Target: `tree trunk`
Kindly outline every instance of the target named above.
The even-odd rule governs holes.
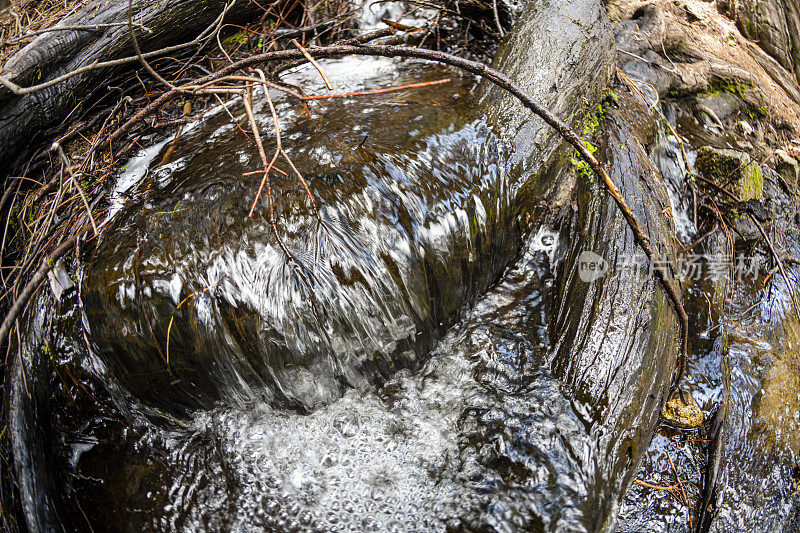
[[[109,90],[105,84],[114,76],[127,69],[138,67],[137,61],[119,67],[88,71],[70,78],[58,84],[27,95],[18,96],[4,86],[0,86],[0,169],[0,178],[4,177],[40,143],[46,140],[45,130],[59,125],[87,96]],[[127,23],[97,30],[64,31],[43,33],[7,61],[2,71],[4,77],[23,87],[42,83],[98,61],[112,60],[134,55]],[[227,3],[223,0],[142,0],[134,3],[134,22],[145,26],[149,31],[134,27],[143,53],[192,40],[218,17]],[[58,25],[83,25],[123,23],[127,20],[128,1],[124,0],[95,0],[76,13],[63,19]],[[229,11],[225,22],[233,22],[255,12],[257,8],[252,2],[240,1]]]
[[[800,83],[800,3],[796,0],[735,0],[726,4],[728,13],[736,22],[741,32],[750,39],[758,43],[761,48],[772,57]]]

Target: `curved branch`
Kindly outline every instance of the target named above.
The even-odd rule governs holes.
[[[143,56],[136,37],[133,27],[134,29],[132,10],[132,0],[128,0],[128,7],[127,11],[128,21],[128,28],[131,42],[138,59],[151,76],[170,89],[174,89],[176,87],[166,80],[155,71],[149,63]]]

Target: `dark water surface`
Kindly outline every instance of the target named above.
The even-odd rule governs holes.
[[[313,105],[314,119],[304,118],[299,107],[281,98],[277,104],[284,146],[309,183],[320,210],[317,218],[295,177],[273,178],[278,227],[290,259],[271,231],[265,200],[250,220],[246,217],[261,176],[241,177],[260,165],[256,150],[222,112],[182,136],[165,165],[155,156],[146,175],[118,198],[131,197],[112,222],[85,272],[83,327],[76,308],[62,314],[55,324],[60,373],[78,373],[133,424],[125,428],[96,405],[93,419],[69,405],[55,418],[65,438],[55,449],[70,477],[74,497],[95,526],[166,530],[274,529],[367,530],[427,530],[448,527],[555,528],[584,521],[587,474],[594,453],[586,443],[588,409],[564,396],[548,368],[547,294],[553,278],[549,265],[558,237],[544,230],[532,235],[534,205],[505,167],[503,150],[479,116],[469,94],[474,82],[447,71],[381,61],[360,62],[368,88],[454,76],[451,84],[360,99],[336,99]],[[271,118],[262,99],[258,118],[271,156]],[[75,334],[85,327],[92,350]],[[337,61],[325,66],[335,80]],[[503,281],[489,290],[512,261]]]
[[[260,160],[239,102],[219,110],[129,162],[112,195],[112,215],[99,246],[82,265],[80,291],[59,302],[42,296],[25,344],[34,389],[48,390],[46,424],[29,437],[44,439],[51,489],[65,524],[102,530],[249,530],[304,531],[426,530],[569,531],[614,529],[619,504],[644,455],[640,476],[665,471],[668,454],[688,480],[701,487],[702,465],[676,453],[676,445],[706,449],[700,434],[679,440],[662,430],[645,453],[674,360],[675,318],[647,273],[632,281],[614,277],[588,285],[577,279],[577,255],[588,248],[618,259],[636,248],[623,222],[597,183],[581,178],[558,206],[552,200],[552,184],[577,180],[563,152],[543,151],[536,176],[522,172],[489,126],[474,95],[475,81],[442,68],[378,59],[327,61],[324,66],[338,93],[450,78],[450,83],[379,95],[312,102],[310,119],[297,103],[273,92],[284,147],[307,181],[319,210],[317,215],[289,164],[280,159],[271,184],[279,240],[272,228],[266,195],[247,218],[260,181]],[[792,514],[789,455],[761,449],[778,441],[755,431],[754,404],[768,420],[769,390],[760,379],[781,360],[781,339],[767,335],[750,305],[770,302],[768,295],[736,296],[726,312],[745,315],[734,324],[709,309],[718,287],[688,286],[695,355],[688,380],[706,413],[721,401],[729,380],[728,497],[715,527],[724,530]],[[637,138],[653,121],[621,95],[615,111],[609,108],[601,149],[612,174],[652,233],[668,228],[669,190],[679,236],[693,233],[668,161],[675,148],[665,136],[656,136],[647,155]],[[688,515],[665,494],[633,485],[622,511],[622,529],[632,531],[683,528]],[[276,144],[272,120],[263,94],[255,91],[256,114],[269,159]],[[293,75],[309,92],[324,92],[315,71],[307,69]],[[658,166],[668,181],[655,188]]]

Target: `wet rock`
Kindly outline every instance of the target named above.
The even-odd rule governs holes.
[[[703,423],[704,419],[703,413],[695,399],[688,393],[680,394],[676,392],[671,397],[663,406],[661,414],[664,419],[671,424],[677,427],[685,429],[691,429],[699,427]]]
[[[222,399],[234,403],[256,396],[284,407],[313,410],[337,400],[345,389],[382,382],[400,368],[417,368],[435,341],[468,305],[495,280],[519,251],[529,197],[546,194],[557,180],[548,179],[545,172],[564,141],[556,132],[506,94],[487,87],[484,97],[489,122],[513,142],[517,164],[508,165],[497,139],[483,122],[464,124],[449,93],[444,103],[417,90],[403,108],[376,114],[340,101],[327,104],[326,126],[311,128],[307,123],[292,121],[281,129],[286,139],[302,139],[288,147],[295,164],[308,179],[321,207],[319,220],[310,210],[303,191],[294,181],[274,180],[280,245],[269,223],[264,201],[247,217],[258,181],[242,182],[241,175],[254,168],[231,133],[220,137],[215,149],[202,137],[173,155],[185,163],[173,172],[164,168],[151,195],[129,205],[114,222],[88,273],[85,292],[98,353],[131,392],[151,405],[180,412],[209,407]],[[599,1],[550,0],[530,6],[507,39],[495,63],[509,70],[534,97],[570,123],[581,119],[586,107],[575,103],[596,99],[613,70],[612,38]],[[348,137],[355,126],[371,133],[364,149]],[[380,84],[382,79],[366,77],[358,83]],[[190,294],[197,294],[178,309],[179,303]],[[550,28],[546,39],[537,29]],[[331,139],[347,140],[335,146]]]
[[[751,136],[754,134],[754,130],[752,126],[746,121],[742,120],[736,125],[741,133],[746,136]]]
[[[675,313],[661,286],[650,276],[640,248],[636,245],[621,212],[597,184],[579,175],[575,194],[577,209],[570,221],[570,232],[561,235],[566,249],[558,268],[557,293],[552,326],[555,348],[551,368],[575,395],[591,407],[593,426],[592,439],[598,448],[608,451],[592,475],[597,481],[591,488],[591,499],[607,509],[616,509],[634,473],[658,420],[661,405],[667,393],[677,354],[678,327]],[[658,259],[674,263],[674,228],[669,216],[670,206],[663,177],[650,161],[643,145],[653,143],[656,122],[652,115],[627,92],[615,89],[619,103],[606,105],[596,152],[607,166],[611,178],[621,191],[649,237]],[[587,251],[604,258],[608,266],[607,276],[588,282],[576,266]],[[605,523],[586,524],[588,530],[614,529],[616,514],[611,511]]]
[[[800,323],[796,311],[792,306],[786,310],[784,321],[776,328],[776,339],[773,343],[771,364],[764,377],[762,384],[761,395],[757,398],[755,427],[765,436],[764,442],[766,450],[779,449],[794,455],[800,447],[800,392]]]
[[[763,173],[757,162],[749,154],[729,149],[719,149],[708,146],[704,146],[697,150],[696,168],[705,178],[711,180],[719,186],[728,189],[742,201],[763,198]]]
[[[48,279],[54,295],[59,302],[64,295],[71,293],[75,289],[75,284],[70,277],[64,266],[63,258],[58,260],[52,269],[48,273]]]
[[[785,151],[780,149],[775,151],[775,170],[785,182],[790,191],[796,191],[800,177],[800,163]]]
[[[723,92],[718,94],[701,94],[694,98],[696,104],[697,110],[701,112],[708,110],[717,119],[717,123],[730,117],[744,108],[743,102],[734,93]]]

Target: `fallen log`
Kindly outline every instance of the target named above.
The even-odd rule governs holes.
[[[10,58],[0,72],[0,176],[5,177],[41,143],[47,140],[44,134],[48,129],[61,124],[67,116],[89,96],[102,94],[108,90],[106,85],[113,76],[139,65],[134,49],[128,24],[128,2],[95,0],[75,13],[64,18],[56,27],[81,27],[62,31],[49,31],[40,35]],[[133,6],[134,31],[144,55],[161,55],[201,46],[216,33],[223,22],[232,22],[241,21],[261,10],[249,0],[229,2],[215,0],[199,3],[192,0],[142,0]]]

